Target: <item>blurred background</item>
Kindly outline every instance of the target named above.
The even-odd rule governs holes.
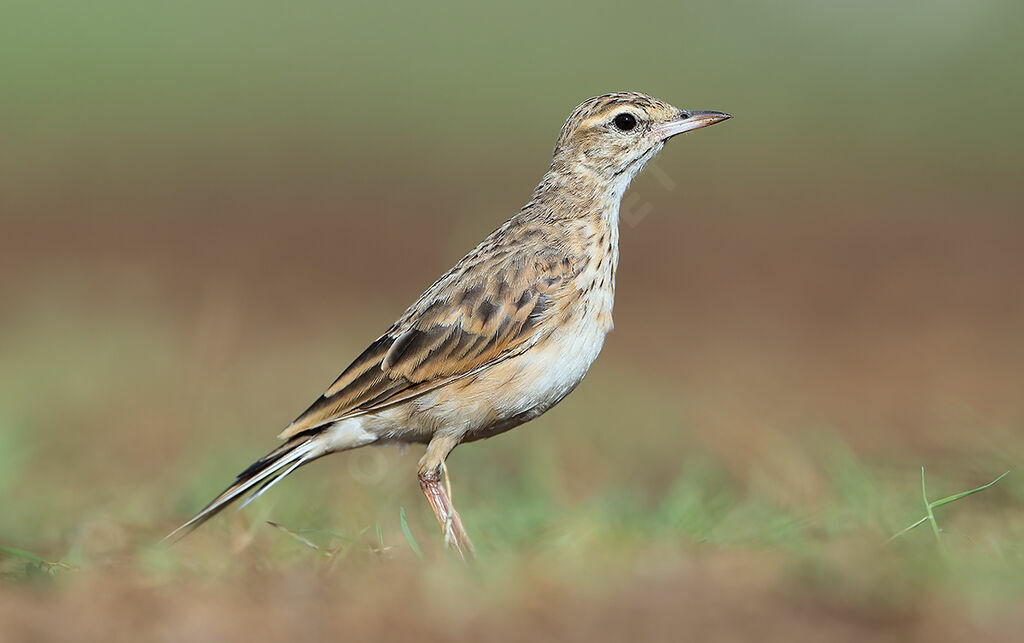
[[[354,638],[601,640],[678,637],[681,631],[709,640],[1013,639],[1024,589],[1024,470],[940,511],[941,545],[925,525],[888,544],[886,540],[924,515],[919,467],[927,467],[931,500],[977,486],[1017,467],[1024,448],[1024,261],[1022,5],[1008,0],[907,2],[522,2],[502,7],[468,3],[213,2],[5,2],[0,33],[0,547],[0,621],[12,640],[112,639],[106,625],[119,618],[124,640],[348,636]],[[615,328],[588,379],[558,409],[511,433],[457,450],[449,461],[456,499],[483,560],[468,570],[448,558],[413,475],[420,450],[371,449],[338,456],[302,470],[240,514],[216,520],[172,550],[155,543],[276,443],[274,437],[431,282],[524,203],[545,169],[562,121],[583,98],[615,90],[641,90],[684,108],[730,111],[730,122],[674,140],[632,187],[624,202]]]

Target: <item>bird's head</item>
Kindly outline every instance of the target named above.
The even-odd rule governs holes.
[[[681,110],[646,94],[635,92],[617,92],[588,99],[574,109],[562,129],[555,148],[552,168],[562,172],[575,173],[584,172],[593,174],[624,190],[630,181],[663,146],[668,139],[676,135],[715,124],[732,117],[722,112]]]

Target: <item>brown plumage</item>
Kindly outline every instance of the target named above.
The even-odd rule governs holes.
[[[345,369],[324,394],[278,436],[287,442],[241,473],[233,484],[171,537],[195,527],[238,498],[254,490],[251,500],[296,468],[329,453],[380,442],[420,442],[428,445],[419,467],[420,484],[441,525],[447,541],[463,556],[473,548],[441,481],[445,458],[456,445],[500,433],[535,417],[559,402],[580,382],[599,352],[610,328],[618,250],[618,208],[629,182],[672,136],[730,118],[721,112],[684,112],[642,93],[621,92],[588,99],[574,110],[560,132],[551,165],[524,208],[485,239],[425,292],[397,321]]]
[[[565,305],[566,284],[577,272],[578,259],[563,252],[546,252],[539,255],[524,255],[513,246],[518,235],[501,229],[495,234],[428,290],[385,334],[376,340],[338,378],[316,402],[277,437],[286,439],[338,420],[378,410],[446,385],[515,354],[528,346],[551,315]],[[546,234],[542,226],[533,226],[538,235]]]

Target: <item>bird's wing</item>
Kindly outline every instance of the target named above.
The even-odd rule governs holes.
[[[335,421],[373,411],[407,400],[474,373],[522,352],[536,341],[543,321],[555,313],[561,300],[572,290],[571,282],[577,271],[577,260],[553,249],[536,253],[512,252],[491,252],[489,259],[482,260],[470,254],[422,296],[389,331],[372,343],[334,382],[324,394],[277,437],[284,439],[318,428]]]

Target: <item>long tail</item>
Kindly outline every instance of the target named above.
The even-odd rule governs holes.
[[[307,435],[297,437],[266,455],[251,465],[237,476],[235,482],[228,487],[195,516],[163,538],[165,542],[176,542],[235,501],[255,489],[254,493],[243,503],[242,508],[299,467],[319,457],[322,453],[318,453],[318,440]]]

